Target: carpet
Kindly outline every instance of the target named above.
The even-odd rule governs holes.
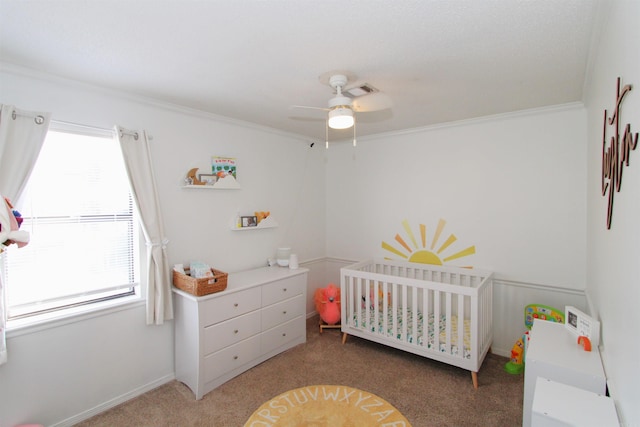
[[[262,404],[251,416],[243,427],[352,427],[369,426],[392,427],[412,427],[407,419],[393,406],[380,397],[368,392],[346,386],[330,385],[313,385],[291,390],[281,394]]]

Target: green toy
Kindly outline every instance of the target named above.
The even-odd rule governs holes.
[[[523,335],[514,345],[511,351],[511,360],[505,364],[505,370],[511,374],[519,374],[523,372],[524,368],[524,361],[529,338],[529,332],[533,325],[534,319],[538,319],[560,323],[564,323],[565,320],[563,312],[555,308],[549,306],[538,304],[530,304],[525,307],[524,316],[524,323],[528,330]]]

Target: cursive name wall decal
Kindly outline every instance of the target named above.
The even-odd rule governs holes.
[[[626,124],[622,137],[620,137],[620,116],[621,106],[624,96],[632,89],[632,85],[625,85],[621,91],[620,84],[621,86],[620,78],[617,79],[616,102],[611,117],[607,118],[607,109],[604,110],[603,137],[602,142],[602,170],[601,181],[602,195],[606,197],[608,192],[607,225],[607,229],[611,229],[611,225],[614,196],[614,192],[620,192],[622,181],[623,168],[629,166],[629,158],[631,150],[635,150],[638,142],[638,132],[632,134],[630,123]],[[612,127],[612,134],[607,142],[607,130],[608,126]]]

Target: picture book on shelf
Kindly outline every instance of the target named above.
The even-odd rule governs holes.
[[[235,179],[237,179],[237,163],[236,158],[214,156],[212,159],[212,174],[216,175],[219,179],[231,175]]]

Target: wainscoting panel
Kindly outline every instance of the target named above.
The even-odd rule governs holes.
[[[527,330],[524,323],[524,308],[530,304],[541,304],[550,306],[563,311],[566,305],[571,305],[587,313],[587,301],[584,291],[564,288],[538,285],[504,280],[494,279],[494,304],[493,308],[494,334],[492,352],[499,355],[510,357],[510,352],[514,344],[522,335]]]

